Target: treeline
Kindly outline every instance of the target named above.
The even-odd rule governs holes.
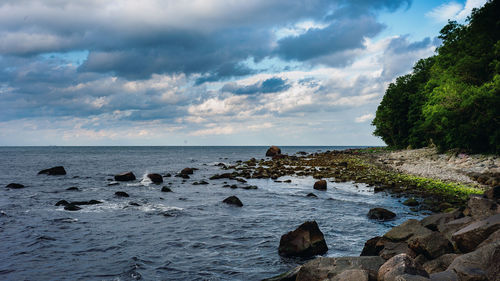
[[[415,65],[412,73],[397,78],[395,82],[390,84],[377,111],[372,124],[376,127],[374,135],[379,136],[392,148],[419,148],[434,144],[442,151],[456,148],[471,152],[500,153],[500,0],[487,2],[481,9],[474,9],[466,24],[462,25],[450,20],[440,32],[441,46],[437,48],[435,56],[418,61]]]

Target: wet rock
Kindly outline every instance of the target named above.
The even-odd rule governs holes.
[[[275,156],[276,155],[281,154],[281,149],[279,147],[275,146],[271,146],[266,152],[266,156],[271,157]]]
[[[69,204],[72,205],[93,205],[100,204],[103,202],[96,200],[91,200],[87,201],[73,201]]]
[[[408,244],[411,249],[418,254],[423,254],[426,258],[430,259],[434,259],[447,253],[453,252],[453,247],[449,240],[444,237],[441,233],[437,232],[433,232],[426,235],[415,236],[408,240]]]
[[[198,182],[194,182],[193,185],[207,185],[210,183],[206,182],[208,181],[202,180]]]
[[[79,188],[77,187],[70,187],[65,190],[69,191],[79,191]]]
[[[453,261],[453,260],[460,255],[457,254],[445,254],[433,260],[428,261],[424,263],[423,264],[423,268],[430,274],[445,271]]]
[[[442,233],[447,239],[451,239],[452,234],[463,228],[468,225],[474,222],[474,220],[470,217],[468,216],[453,220],[441,225],[438,225],[438,231]]]
[[[320,180],[315,182],[313,188],[317,190],[323,190],[323,191],[327,189],[327,184],[326,180]]]
[[[163,178],[160,174],[152,173],[150,174],[147,175],[147,176],[153,183],[158,184],[162,183],[163,182]]]
[[[64,210],[71,211],[76,211],[81,210],[81,207],[78,206],[73,204],[67,204],[69,205],[65,205]]]
[[[479,280],[483,281],[492,280],[499,280],[500,272],[500,241],[498,241],[479,248],[474,251],[455,258],[446,271],[452,271],[456,273],[460,281],[465,280]]]
[[[289,179],[287,180],[282,181],[285,183],[289,183],[293,182]]]
[[[377,236],[379,237],[374,237],[366,241],[361,253],[360,256],[377,256],[384,247],[385,242],[389,241],[390,240]]]
[[[129,205],[134,206],[141,206],[141,205],[135,202],[129,202]]]
[[[42,170],[38,172],[39,176],[40,174],[55,175],[66,175],[66,172],[63,166],[56,166],[51,168]]]
[[[115,196],[120,197],[130,197],[128,196],[130,195],[125,192],[121,191],[117,191],[116,193],[115,191]]]
[[[180,174],[183,175],[189,175],[194,173],[194,169],[192,168],[183,168],[185,169],[181,170]]]
[[[294,268],[293,269],[286,272],[277,276],[272,277],[270,278],[264,279],[261,281],[296,281],[297,276],[299,269],[300,271],[301,266],[298,266]]]
[[[396,216],[396,214],[386,209],[382,208],[374,208],[370,209],[367,215],[370,219],[375,219],[381,221],[385,221],[394,219]]]
[[[134,172],[127,172],[119,174],[118,174],[114,176],[114,180],[117,181],[131,181],[136,180],[136,176],[132,173]]]
[[[313,193],[309,193],[308,192],[307,197],[311,197],[318,198],[316,197],[318,196]]]
[[[316,221],[307,221],[298,227],[297,229],[286,234],[281,237],[278,251],[281,256],[296,256],[307,257],[324,254],[329,250],[324,239],[323,233],[320,230]]]
[[[414,198],[410,198],[406,200],[403,203],[403,205],[410,206],[418,206],[419,204],[419,202]]]
[[[246,186],[241,186],[242,189],[249,190],[253,190],[258,189],[258,187],[254,185],[244,185]]]
[[[179,177],[184,179],[188,179],[191,177],[187,174],[178,174],[174,177]]]
[[[163,186],[161,190],[161,192],[172,192],[172,191],[169,187],[165,186]]]
[[[165,173],[167,174],[163,175],[163,177],[169,177],[173,176],[169,173]]]
[[[378,272],[378,281],[396,281],[398,276],[406,274],[411,275],[417,275],[422,276],[427,278],[429,277],[428,273],[424,270],[422,266],[416,262],[412,258],[405,254],[400,254],[393,257],[383,264],[380,268]]]
[[[358,281],[365,280],[376,280],[376,276],[379,268],[384,263],[383,259],[377,256],[365,256],[361,257],[347,257],[331,258],[323,257],[317,258],[301,266],[296,278],[296,281],[329,280],[354,280]],[[352,277],[361,277],[361,279],[343,279],[342,277],[346,278],[347,276]],[[363,279],[367,276],[368,274],[368,279]]]
[[[384,237],[390,240],[395,241],[405,241],[413,236],[424,235],[430,234],[432,231],[428,229],[421,225],[419,221],[414,219],[410,219],[400,225],[393,228],[384,235]]]
[[[401,254],[405,254],[412,258],[414,258],[417,256],[415,252],[411,249],[409,248],[407,243],[403,242],[391,242],[389,241],[384,243],[383,249],[379,252],[379,256],[386,260],[387,260],[397,255]]]
[[[11,183],[7,185],[6,188],[17,189],[24,188],[25,186],[21,184],[17,183]]]
[[[238,197],[234,196],[230,196],[222,201],[224,203],[241,207],[243,206],[243,204]]]
[[[71,204],[67,201],[65,200],[61,200],[59,201],[54,205],[57,206],[65,206]]]
[[[483,241],[488,238],[491,234],[500,229],[500,214],[498,214],[481,221],[475,222],[463,228],[456,232],[452,235],[452,239],[460,250],[465,253],[472,251]]]

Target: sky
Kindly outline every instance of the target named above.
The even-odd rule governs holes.
[[[371,121],[388,85],[399,76],[409,73],[416,60],[433,55],[440,42],[437,36],[449,19],[464,23],[471,10],[484,4],[486,0],[447,1],[345,0],[257,0],[247,1],[225,0],[79,0],[1,0],[0,5],[0,145],[296,145],[385,145],[380,139],[372,135]]]

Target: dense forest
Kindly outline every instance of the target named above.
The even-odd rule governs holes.
[[[372,124],[376,127],[374,135],[381,137],[389,147],[400,148],[417,148],[434,145],[441,151],[452,149],[458,149],[470,152],[493,153],[500,154],[500,0],[488,1],[481,9],[474,9],[466,24],[460,24],[451,20],[440,32],[439,37],[442,41],[434,56],[418,61],[410,74],[398,77],[395,82],[390,84],[377,111]]]

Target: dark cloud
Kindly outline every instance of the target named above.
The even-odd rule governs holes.
[[[226,84],[221,88],[221,92],[229,92],[238,95],[249,95],[261,93],[262,94],[281,92],[287,90],[292,86],[284,79],[275,77],[262,81],[258,82],[254,84],[246,86],[241,86],[234,83],[230,83]]]

